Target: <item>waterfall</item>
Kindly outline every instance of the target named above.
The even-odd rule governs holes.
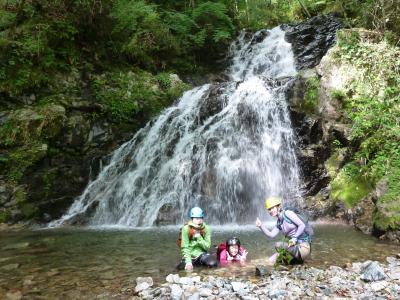
[[[230,80],[224,83],[203,85],[186,92],[175,105],[164,110],[157,119],[150,122],[131,139],[114,152],[110,161],[94,181],[90,182],[83,194],[77,198],[66,214],[60,219],[49,225],[54,226],[75,222],[79,219],[90,225],[150,226],[168,220],[172,223],[182,223],[191,207],[198,204],[205,210],[207,223],[217,224],[253,222],[263,208],[265,196],[278,194],[286,199],[300,198],[299,175],[295,153],[295,142],[285,96],[288,83],[296,73],[291,45],[284,41],[284,32],[277,27],[271,30],[258,31],[250,40],[242,33],[230,49],[232,64],[227,70]]]

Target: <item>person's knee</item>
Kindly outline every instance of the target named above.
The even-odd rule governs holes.
[[[212,260],[207,262],[207,266],[211,268],[219,266],[218,265],[218,264],[216,260]]]
[[[217,259],[215,256],[216,255],[210,255],[206,258],[205,263],[205,265],[211,268],[212,267],[217,267],[218,264]]]
[[[276,242],[275,245],[275,249],[278,250],[282,248],[286,248],[287,246],[287,244],[283,242]]]

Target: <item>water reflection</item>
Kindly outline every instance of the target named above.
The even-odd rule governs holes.
[[[125,288],[134,286],[134,279],[138,276],[151,276],[157,281],[163,280],[167,274],[174,272],[174,268],[179,259],[177,244],[178,227],[168,227],[168,228],[123,230],[114,228],[105,230],[93,229],[66,229],[13,232],[0,232],[0,299],[10,292],[20,292],[29,299],[43,297],[50,299],[61,298],[91,298],[102,293],[107,297]],[[315,229],[312,257],[308,264],[319,267],[326,265],[344,265],[345,263],[370,259],[383,261],[386,257],[398,253],[398,246],[362,234],[347,226],[339,225],[317,225]],[[253,274],[255,264],[265,262],[266,257],[272,253],[274,241],[268,240],[252,226],[228,226],[213,228],[213,243],[217,244],[232,235],[238,236],[243,244],[249,251],[249,256],[252,260],[246,268],[230,270],[231,276],[249,276]],[[220,270],[202,270],[201,273],[215,273],[221,275],[227,272]]]

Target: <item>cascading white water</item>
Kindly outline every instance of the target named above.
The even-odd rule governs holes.
[[[114,152],[110,162],[74,203],[64,216],[49,226],[56,226],[71,222],[79,217],[86,219],[88,224],[101,225],[151,226],[157,222],[160,210],[174,215],[169,218],[171,222],[181,223],[187,216],[188,210],[195,205],[203,206],[207,216],[207,222],[215,224],[252,222],[262,208],[265,195],[280,195],[287,198],[299,197],[299,174],[294,149],[295,143],[285,97],[285,83],[296,74],[291,46],[284,41],[284,32],[278,27],[268,31],[257,32],[247,43],[243,33],[231,47],[233,62],[228,71],[231,81],[217,85],[207,84],[193,89],[185,93],[176,105],[167,109],[155,120],[149,123],[130,140]]]

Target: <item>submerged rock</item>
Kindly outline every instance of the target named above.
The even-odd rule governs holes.
[[[262,265],[257,265],[256,268],[255,275],[258,276],[266,276],[270,274],[270,273],[269,269]]]
[[[2,250],[10,250],[23,249],[29,247],[29,242],[20,242],[22,243],[18,243],[12,244],[2,247]]]

